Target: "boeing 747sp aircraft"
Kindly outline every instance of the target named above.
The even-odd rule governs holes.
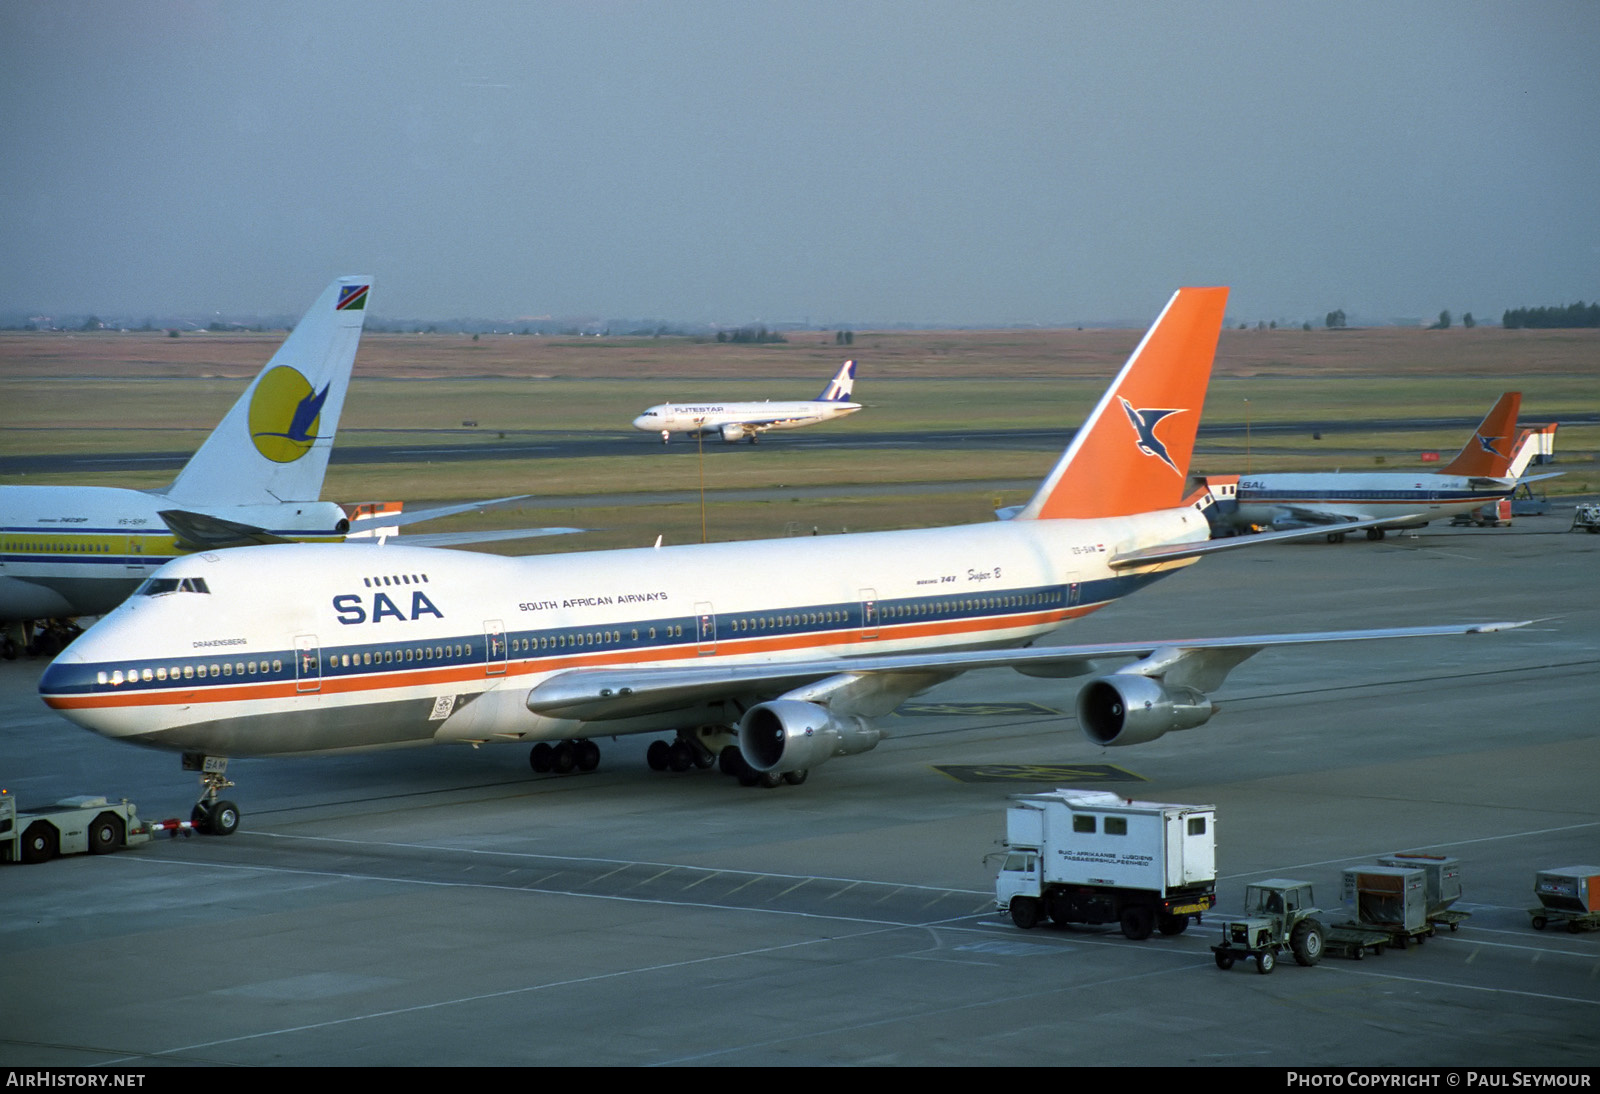
[[[73,722],[114,739],[182,751],[205,785],[194,816],[211,832],[232,832],[240,811],[223,798],[226,757],[343,752],[448,742],[525,742],[535,770],[592,768],[600,754],[593,738],[634,732],[675,734],[650,746],[653,765],[722,764],[748,781],[797,783],[829,759],[873,749],[885,732],[877,721],[909,697],[968,670],[1003,668],[1049,678],[1094,674],[1077,696],[1077,721],[1095,745],[1132,745],[1205,723],[1216,710],[1206,696],[1246,657],[1272,645],[1482,632],[1521,624],[1483,624],[1033,648],[1035,640],[1212,552],[1306,534],[1294,532],[1211,542],[1206,518],[1184,498],[1185,483],[1228,290],[1196,287],[1176,293],[1030,501],[1012,519],[970,526],[512,558],[415,548],[290,545],[230,549],[174,560],[57,658],[38,685],[44,701]],[[1129,661],[1112,672],[1095,668],[1100,658]]]
[[[407,525],[518,500],[504,498],[383,516],[381,520],[350,520],[341,506],[319,499],[369,301],[370,277],[343,277],[330,284],[169,487],[153,490],[57,485],[0,485],[0,656],[15,657],[18,646],[57,646],[77,632],[65,620],[110,612],[166,561],[190,552],[232,546],[300,541],[338,541],[367,527]],[[579,529],[547,528],[410,536],[408,542],[451,544],[574,532]],[[49,621],[36,643],[34,621]]]
[[[669,443],[672,432],[685,432],[688,436],[717,435],[729,444],[743,439],[756,444],[759,433],[769,430],[793,429],[842,417],[860,410],[862,405],[850,401],[855,375],[856,361],[845,362],[815,400],[684,404],[660,404],[649,408],[633,420],[633,427],[648,432],[659,432],[664,443]]]
[[[13,655],[17,635],[27,644],[32,621],[103,614],[122,601],[164,562],[200,546],[279,539],[337,539],[349,528],[339,505],[318,500],[364,322],[371,284],[369,277],[343,277],[330,284],[169,487],[152,490],[57,485],[0,487],[0,622],[14,632],[0,637],[7,655]]]

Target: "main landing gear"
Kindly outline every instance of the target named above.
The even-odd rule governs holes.
[[[530,765],[536,773],[570,774],[574,771],[588,772],[595,770],[600,760],[600,747],[590,739],[570,739],[554,743],[541,741],[532,747],[529,758]]]
[[[689,731],[680,731],[674,740],[657,739],[647,749],[646,760],[651,769],[657,771],[687,772],[692,769],[707,770],[714,766],[723,774],[736,778],[742,786],[772,788],[783,784],[799,785],[805,782],[809,774],[806,769],[780,774],[757,771],[750,767],[734,740],[734,735],[724,726],[703,726]]]
[[[233,801],[220,798],[220,791],[236,785],[225,776],[228,759],[224,757],[214,757],[184,752],[182,761],[184,770],[199,771],[202,785],[202,795],[191,810],[191,821],[195,829],[206,834],[225,836],[233,834],[239,826],[241,818],[239,807]]]
[[[650,744],[646,753],[647,764],[653,771],[678,773],[716,768],[722,773],[735,778],[744,786],[772,788],[785,784],[799,786],[807,780],[810,771],[800,770],[779,774],[757,771],[750,767],[736,743],[735,735],[725,726],[703,726],[692,730],[680,731],[673,740],[657,739]],[[586,739],[570,739],[557,742],[538,742],[532,746],[529,757],[531,769],[538,774],[566,774],[594,771],[600,762],[600,748],[596,742]]]

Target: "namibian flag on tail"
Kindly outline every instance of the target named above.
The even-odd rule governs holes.
[[[368,296],[369,285],[350,285],[341,287],[336,305],[336,310],[364,310]]]
[[[1228,288],[1182,288],[1174,295],[1030,502],[1017,515],[1017,519],[1089,518],[1122,516],[1182,506],[1189,465],[1226,307]]]

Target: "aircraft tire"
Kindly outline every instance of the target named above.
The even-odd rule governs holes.
[[[804,784],[809,776],[809,769],[800,769],[784,773],[783,780],[790,785],[798,786]]]
[[[554,759],[552,746],[547,742],[540,742],[531,747],[529,758],[530,766],[535,773],[547,773],[551,771]]]
[[[595,770],[600,763],[601,755],[599,746],[590,739],[582,739],[576,743],[578,769],[583,772],[589,772]]]
[[[232,835],[239,827],[240,813],[236,804],[226,800],[220,800],[215,803],[210,810],[208,831],[213,835],[224,836]]]
[[[673,742],[669,747],[669,766],[672,771],[678,773],[686,772],[695,765],[692,751],[689,745],[680,739]]]
[[[731,776],[742,776],[748,769],[748,765],[738,747],[734,745],[728,745],[721,750],[718,756],[718,767],[723,774]]]
[[[573,741],[565,740],[554,746],[552,769],[556,774],[570,774],[577,765],[577,756]]]
[[[647,765],[651,770],[660,772],[668,769],[670,758],[670,744],[664,740],[658,739],[651,742],[647,749],[646,758]]]

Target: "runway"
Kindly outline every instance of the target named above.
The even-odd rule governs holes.
[[[1489,530],[1434,527],[1380,541],[1267,547],[1213,557],[1059,633],[1065,642],[1519,619],[1542,622],[1504,635],[1270,650],[1242,664],[1214,696],[1222,711],[1208,725],[1125,750],[1090,746],[1069,714],[1078,682],[976,672],[919,697],[886,721],[894,735],[869,754],[832,760],[800,788],[746,789],[715,773],[653,774],[642,763],[647,737],[603,741],[599,771],[568,777],[532,775],[522,747],[440,748],[340,757],[232,762],[244,823],[237,836],[167,840],[112,855],[0,868],[0,992],[13,1001],[0,1040],[0,1065],[951,1065],[1594,1065],[1600,1006],[1600,934],[1534,933],[1527,924],[1535,869],[1600,861],[1599,593],[1594,582],[1600,537],[1568,534],[1565,510]],[[1460,858],[1469,919],[1459,932],[1377,958],[1222,973],[1210,959],[1215,923],[1135,944],[1104,928],[1020,931],[992,908],[991,866],[1009,793],[1099,783],[1134,797],[1218,805],[1221,909],[1236,909],[1247,881],[1288,876],[1314,881],[1321,906],[1337,913],[1340,869],[1398,849],[1428,849]],[[87,792],[130,797],[147,817],[187,813],[195,784],[173,755],[113,744],[60,720],[32,694],[41,663],[0,663],[0,779],[24,805]]]
[[[656,437],[636,431],[437,429],[405,431],[343,429],[330,457],[330,466],[592,457],[693,455],[701,448],[694,439],[678,435],[666,446]],[[768,434],[758,443],[801,451],[897,449],[1059,451],[1071,440],[1074,430],[1011,429],[986,431],[936,430],[869,432],[843,423]],[[54,474],[94,471],[180,469],[193,453],[193,448],[166,452],[48,453],[0,455],[0,476]],[[1256,439],[1291,436],[1398,433],[1449,429],[1466,436],[1479,422],[1478,417],[1374,420],[1313,420],[1253,424],[1249,430]],[[1232,438],[1246,434],[1245,422],[1201,425],[1199,438]],[[710,438],[703,444],[706,454],[742,451],[742,446]],[[1562,423],[1569,427],[1600,424],[1600,417],[1568,416]],[[408,431],[407,440],[363,443],[363,435],[378,434],[387,439]],[[1256,445],[1258,455],[1273,450]],[[49,431],[39,430],[42,442]]]

